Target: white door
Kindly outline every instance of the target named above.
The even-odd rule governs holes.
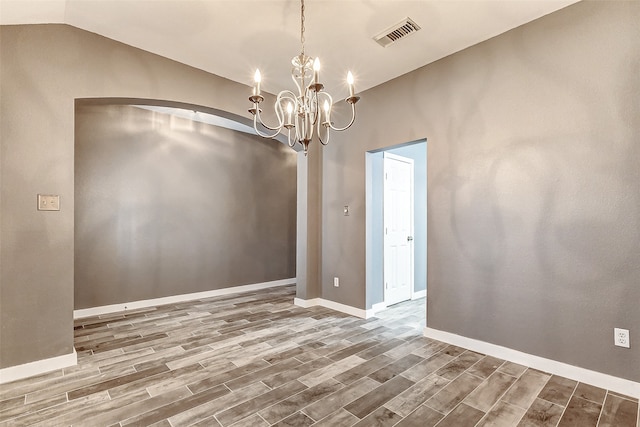
[[[385,285],[384,294],[384,299],[387,306],[411,299],[413,291],[413,187],[413,159],[403,157],[388,153],[384,153],[384,281]]]

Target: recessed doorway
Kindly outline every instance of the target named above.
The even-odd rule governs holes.
[[[367,309],[374,313],[405,300],[424,298],[427,293],[427,161],[426,139],[366,153],[366,293]],[[385,161],[395,169],[392,185],[413,185],[413,197],[406,194],[405,190],[395,189],[395,194],[385,195],[385,181],[389,184],[389,170],[385,170]],[[390,226],[386,223],[391,220],[400,221],[389,240]],[[410,162],[413,167],[411,172],[407,172]],[[396,284],[389,279],[395,276]]]

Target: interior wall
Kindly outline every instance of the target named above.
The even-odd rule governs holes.
[[[384,301],[384,176],[384,153],[387,152],[410,158],[414,160],[414,263],[414,292],[426,290],[427,286],[427,270],[426,266],[427,252],[427,225],[426,198],[427,193],[426,148],[426,142],[421,142],[377,152],[370,155],[371,167],[371,243],[368,248],[372,253],[368,268],[371,275],[367,285],[367,308]]]
[[[80,105],[76,109],[75,152],[75,309],[79,309],[271,281],[295,277],[296,203],[296,153],[280,142],[183,118],[126,105]]]
[[[428,136],[428,282],[427,323],[429,327],[635,381],[640,381],[640,345],[625,349],[613,346],[613,327],[630,328],[630,342],[640,342],[640,227],[640,34],[640,3],[631,1],[580,2],[363,93],[356,123],[339,141],[324,148],[323,279],[328,299],[365,309],[365,153]],[[348,224],[337,207],[347,204],[352,206]],[[341,276],[341,287],[334,290],[328,287],[332,276]]]
[[[309,146],[308,156],[299,151],[297,164],[298,176],[297,209],[297,238],[296,247],[297,251],[296,268],[296,297],[302,300],[312,300],[321,296],[320,278],[321,274],[321,239],[322,183],[320,179],[322,167],[322,156],[319,143],[314,143]]]
[[[147,52],[65,25],[20,25],[0,27],[0,162],[1,185],[0,192],[0,238],[2,242],[0,286],[0,368],[71,354],[73,350],[74,267],[74,106],[77,98],[124,97],[175,101],[213,108],[246,117],[250,88]],[[35,196],[39,193],[61,195],[60,212],[37,212]]]

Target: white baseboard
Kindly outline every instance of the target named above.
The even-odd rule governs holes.
[[[379,312],[386,310],[388,308],[385,302],[381,302],[379,303],[373,304],[371,309],[369,309],[373,312],[373,316],[374,315]]]
[[[378,313],[384,311],[388,309],[388,307],[384,301],[379,303],[373,304],[371,309],[367,310],[368,313],[372,313],[370,317],[373,316]],[[414,293],[413,292],[411,300],[415,300],[417,299],[426,297],[426,290],[422,290]]]
[[[530,367],[545,372],[561,376],[581,382],[620,393],[640,399],[640,383],[579,367],[522,352],[497,345],[426,327],[424,331],[424,336],[492,356]]]
[[[426,297],[427,293],[426,289],[419,291],[414,291],[413,295],[412,296],[412,300],[413,300]]]
[[[74,348],[72,353],[64,355],[36,361],[20,365],[0,369],[0,384],[6,383],[30,377],[68,367],[77,365],[77,354]]]
[[[367,319],[373,317],[378,313],[387,310],[388,308],[385,301],[373,304],[370,309],[364,310],[359,309],[348,306],[342,304],[317,298],[310,300],[299,300],[302,301],[306,301],[296,305],[304,306],[305,303],[307,307],[315,305],[319,305],[359,317]],[[413,299],[421,298],[421,296],[414,294]],[[424,293],[422,297],[426,296],[426,291],[418,291]],[[324,304],[333,304],[337,306],[322,305]],[[307,301],[313,302],[310,305]]]
[[[84,309],[74,310],[74,319],[100,315],[129,310],[152,307],[167,304],[196,300],[236,293],[252,291],[279,286],[294,284],[296,283],[296,278],[289,278],[280,280],[232,287],[207,291],[164,297],[152,299],[121,303]]]
[[[340,303],[320,298],[315,298],[306,300],[295,297],[293,304],[304,308],[308,308],[314,306],[320,306],[344,313],[357,317],[366,319],[374,316],[374,313],[372,309],[366,310],[360,309]]]

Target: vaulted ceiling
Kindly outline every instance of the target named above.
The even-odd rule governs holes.
[[[0,0],[0,24],[65,23],[248,85],[252,84],[252,76],[257,67],[263,74],[263,89],[273,93],[293,85],[290,79],[291,58],[300,53],[300,2],[296,0]],[[307,55],[319,57],[322,63],[321,76],[326,88],[338,96],[347,90],[344,82],[347,70],[353,70],[358,92],[382,83],[576,2],[569,0],[305,0],[305,50]],[[422,29],[386,47],[382,47],[372,38],[407,17],[411,18]]]

